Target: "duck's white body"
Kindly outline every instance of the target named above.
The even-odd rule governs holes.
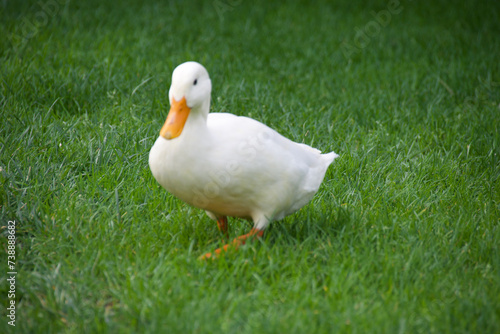
[[[170,99],[175,103],[184,98],[190,112],[180,134],[174,138],[167,139],[162,135],[156,141],[150,152],[149,163],[153,176],[166,190],[187,203],[205,210],[213,220],[226,216],[240,217],[253,220],[255,229],[264,230],[270,221],[282,218],[298,210],[309,202],[317,191],[329,166],[338,155],[334,153],[322,154],[317,149],[291,141],[265,125],[255,120],[226,113],[209,113],[211,83],[204,67],[194,61],[180,65],[174,72],[170,92]]]

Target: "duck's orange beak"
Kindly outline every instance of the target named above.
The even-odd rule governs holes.
[[[169,140],[178,137],[182,132],[187,119],[191,110],[192,109],[187,106],[185,96],[180,101],[176,101],[175,98],[172,98],[171,107],[166,120],[159,134],[164,138]]]

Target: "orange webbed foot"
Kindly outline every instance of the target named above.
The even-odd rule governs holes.
[[[235,250],[239,248],[239,246],[244,244],[248,239],[255,238],[259,238],[263,236],[264,231],[255,228],[251,228],[253,229],[248,233],[235,238],[232,242],[227,244],[222,247],[217,249],[212,253],[207,253],[200,257],[200,259],[204,260],[212,258],[215,258],[221,254],[221,253],[226,252],[230,249],[234,249]]]

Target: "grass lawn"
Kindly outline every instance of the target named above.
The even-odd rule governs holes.
[[[346,0],[309,5],[304,1],[290,1],[283,4],[223,0],[205,1],[136,1],[4,0],[0,2],[0,196],[1,233],[0,270],[0,333],[58,333],[500,333],[500,1],[397,1],[353,2]],[[208,69],[213,83],[211,112],[226,111],[255,118],[293,140],[339,154],[313,201],[294,215],[271,224],[263,239],[249,244],[214,261],[202,262],[197,257],[222,245],[221,234],[205,213],[176,199],[157,184],[148,167],[148,155],[169,110],[168,92],[172,70],[180,63],[196,59]],[[8,222],[16,220],[15,299],[8,297]],[[230,237],[248,232],[252,225],[242,220],[230,219]],[[7,311],[10,300],[16,300],[15,328],[8,324]]]

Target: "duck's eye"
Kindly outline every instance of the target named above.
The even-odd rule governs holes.
[[[197,85],[197,79],[195,79],[193,83],[193,85]]]

